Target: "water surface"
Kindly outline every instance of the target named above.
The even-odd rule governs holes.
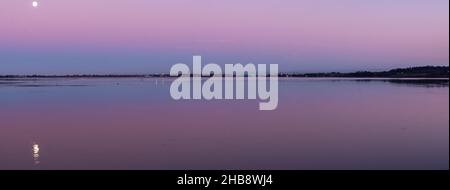
[[[214,101],[196,100],[175,101],[170,98],[169,88],[171,79],[155,78],[101,79],[61,79],[0,79],[0,169],[449,169],[449,93],[448,82],[423,82],[385,79],[381,80],[335,79],[280,79],[278,108],[274,111],[258,111],[258,100],[218,100]]]

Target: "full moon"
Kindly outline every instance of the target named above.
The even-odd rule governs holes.
[[[38,2],[37,1],[33,1],[32,4],[33,7],[37,7],[38,6]]]

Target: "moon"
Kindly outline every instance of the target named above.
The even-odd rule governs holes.
[[[37,1],[33,1],[32,4],[33,7],[37,7],[38,6],[38,2]]]

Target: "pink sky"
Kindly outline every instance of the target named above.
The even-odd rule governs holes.
[[[324,70],[337,69],[348,70],[364,68],[373,69],[404,66],[425,65],[448,65],[449,37],[449,0],[379,0],[375,1],[353,0],[282,0],[197,0],[193,1],[181,0],[133,0],[127,1],[107,0],[76,0],[72,1],[50,0],[39,0],[38,8],[32,8],[32,0],[1,0],[0,5],[0,73],[40,72],[51,64],[56,52],[78,52],[69,57],[78,59],[68,60],[67,67],[60,66],[53,72],[86,72],[90,70],[77,69],[78,60],[89,60],[86,54],[91,55],[93,65],[105,56],[111,59],[115,57],[126,59],[126,55],[116,52],[129,51],[168,56],[177,59],[161,58],[145,56],[134,62],[130,60],[127,64],[130,72],[134,69],[143,69],[164,71],[180,59],[189,62],[189,54],[198,54],[211,58],[213,62],[238,61],[251,61],[257,63],[279,62],[281,70]],[[118,63],[112,63],[111,72],[118,68],[124,68]],[[25,55],[34,55],[40,59],[25,59]]]

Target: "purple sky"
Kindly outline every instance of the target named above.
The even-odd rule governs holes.
[[[349,71],[365,69],[374,70],[421,65],[449,65],[449,0],[246,0],[85,0],[38,0],[39,4],[37,8],[32,8],[32,0],[0,0],[0,74],[65,74],[88,73],[143,73],[168,72],[172,65],[179,62],[192,63],[192,55],[202,55],[205,62],[226,63],[278,63],[281,71],[298,71],[302,72],[323,71]]]

